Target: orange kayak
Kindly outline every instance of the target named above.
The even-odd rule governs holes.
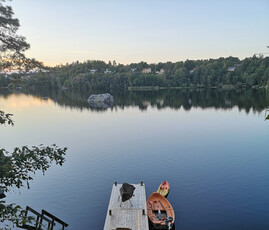
[[[147,201],[147,207],[148,217],[151,223],[155,229],[172,229],[173,225],[174,225],[175,217],[174,211],[169,201],[163,196],[156,192],[153,192],[150,196]]]
[[[170,189],[170,185],[169,185],[168,181],[163,181],[165,182],[162,182],[157,191],[157,192],[165,197],[167,197],[168,194]]]

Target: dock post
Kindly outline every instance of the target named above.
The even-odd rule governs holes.
[[[141,181],[141,186],[143,186],[143,181]]]
[[[115,186],[117,186],[117,182],[115,182]]]

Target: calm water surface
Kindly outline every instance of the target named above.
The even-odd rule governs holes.
[[[106,110],[90,108],[86,101],[89,94],[78,94],[70,92],[41,92],[33,94],[14,94],[4,93],[0,94],[0,109],[14,114],[15,127],[3,126],[0,130],[0,146],[12,151],[15,146],[44,144],[49,145],[55,143],[61,147],[68,146],[66,162],[62,167],[54,166],[47,171],[44,176],[40,173],[35,175],[29,189],[11,190],[5,201],[16,203],[24,207],[28,205],[37,210],[45,209],[69,223],[69,229],[89,229],[98,230],[103,228],[112,185],[114,181],[134,183],[145,182],[148,196],[155,191],[163,180],[168,180],[172,188],[168,198],[176,212],[176,230],[249,230],[269,230],[269,122],[264,121],[266,111],[269,106],[269,94],[264,91],[210,91],[183,91],[129,92],[118,95],[114,94],[116,103],[113,108]],[[48,96],[49,100],[42,100],[42,96]]]

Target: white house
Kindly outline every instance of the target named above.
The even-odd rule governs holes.
[[[113,72],[107,69],[103,72],[106,74],[112,73]]]
[[[92,74],[93,74],[98,70],[94,69],[91,69],[90,72]]]
[[[156,71],[156,74],[164,74],[165,72],[165,71],[162,67],[162,69],[159,70],[161,71]]]
[[[193,74],[196,68],[193,68],[193,69],[189,71],[189,74]]]
[[[131,68],[131,72],[133,73],[137,71],[137,68]]]
[[[6,78],[8,78],[8,74],[5,72],[0,71],[0,76],[2,76]]]
[[[236,67],[234,66],[230,67],[228,67],[228,71],[232,72],[233,71],[234,71]]]
[[[151,68],[144,68],[142,71],[142,73],[151,73]]]
[[[233,71],[239,66],[241,65],[239,64],[234,64],[234,66],[228,67],[228,71]]]

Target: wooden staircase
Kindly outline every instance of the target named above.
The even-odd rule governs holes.
[[[68,224],[61,220],[55,216],[44,210],[40,213],[31,208],[32,207],[27,206],[26,209],[25,217],[28,217],[28,213],[30,212],[36,216],[35,221],[36,222],[32,224],[34,225],[30,225],[24,224],[20,226],[18,226],[19,228],[31,230],[42,230],[44,229],[49,230],[53,230],[54,225],[55,227],[56,222],[62,225],[62,230],[63,230],[68,227]],[[44,224],[45,226],[45,227],[41,225]],[[46,224],[43,223],[46,222]]]

